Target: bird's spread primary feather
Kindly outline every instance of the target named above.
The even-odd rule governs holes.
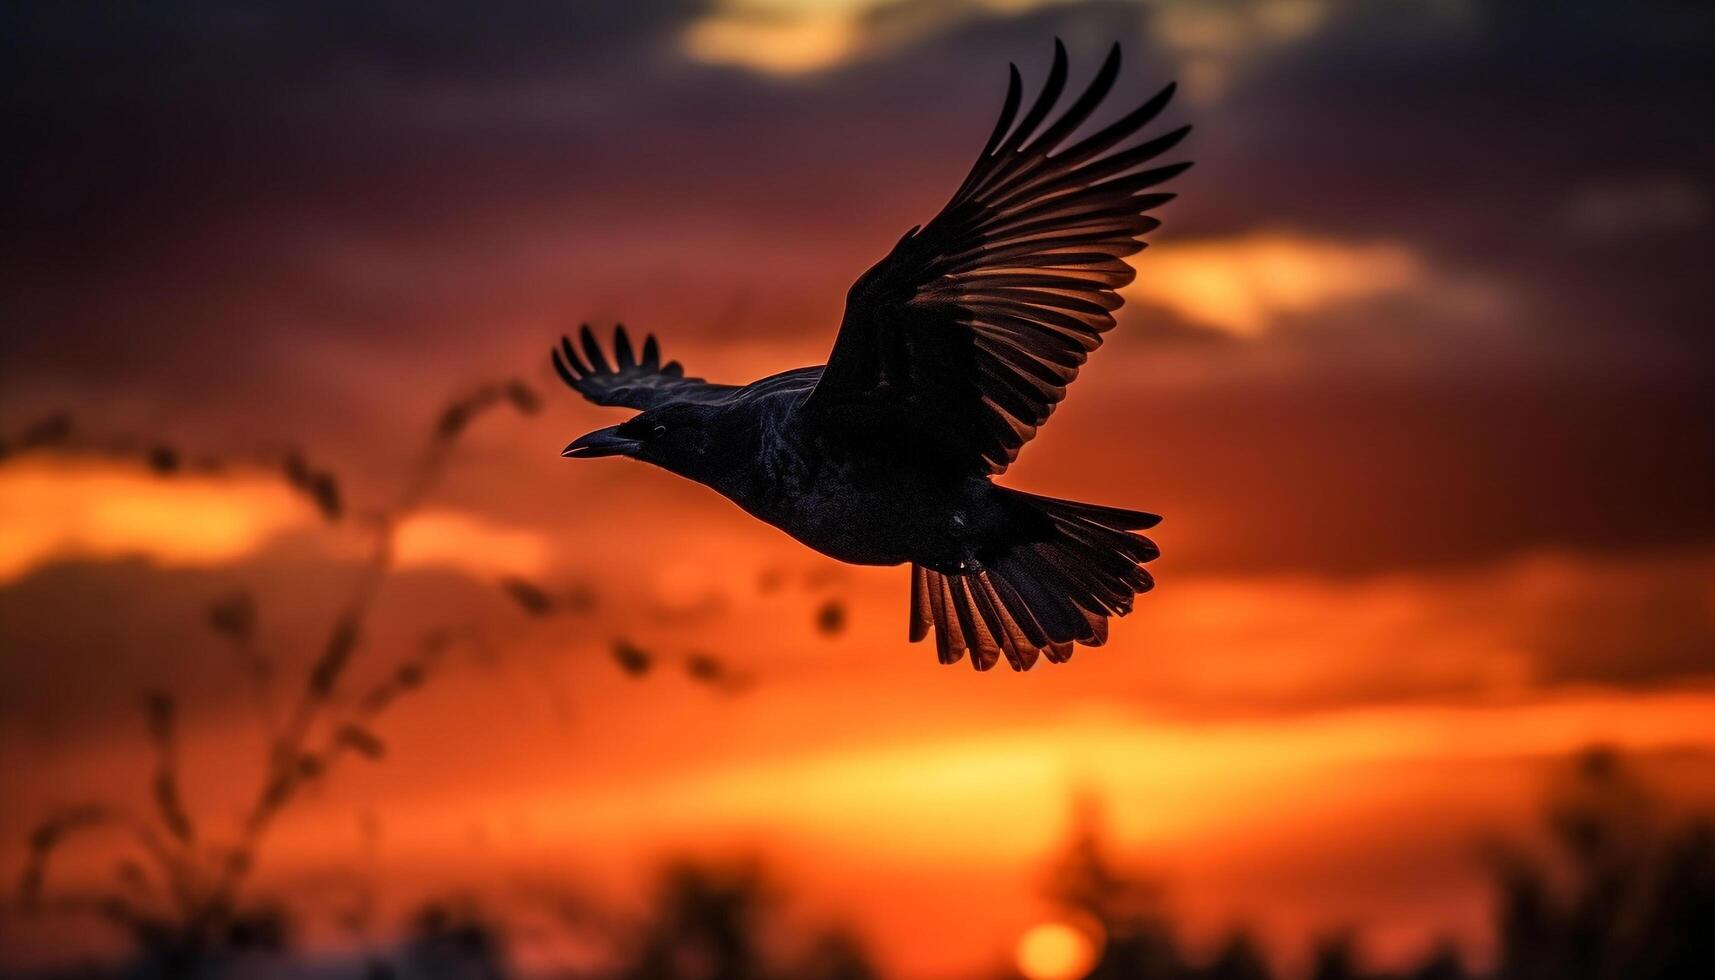
[[[1066,51],[1059,44],[1046,88],[1014,127],[1021,83],[1014,68],[1005,108],[987,147],[947,206],[926,225],[913,231],[853,286],[831,358],[806,410],[916,428],[929,418],[950,436],[947,447],[976,469],[1000,473],[1047,418],[1114,320],[1112,312],[1123,303],[1117,291],[1135,276],[1124,258],[1142,249],[1140,237],[1160,223],[1144,213],[1172,199],[1170,194],[1145,192],[1186,169],[1187,163],[1139,169],[1183,139],[1185,127],[1106,158],[1099,155],[1135,134],[1164,108],[1173,93],[1171,85],[1140,108],[1082,141],[1063,146],[1111,88],[1120,64],[1116,46],[1083,96],[1050,126],[1038,133],[1065,85]],[[884,416],[874,410],[877,401],[906,410]]]
[[[1024,494],[992,484],[1050,415],[1107,329],[1135,272],[1125,261],[1160,222],[1147,214],[1173,197],[1155,190],[1190,164],[1151,165],[1186,136],[1189,126],[1124,146],[1164,110],[1173,86],[1083,139],[1072,139],[1115,86],[1120,54],[1116,45],[1081,95],[1055,117],[1069,75],[1065,48],[1058,42],[1045,87],[1020,118],[1023,85],[1014,66],[1002,113],[974,166],[940,213],[912,231],[853,285],[828,365],[786,372],[740,387],[687,378],[676,361],[663,363],[652,335],[637,355],[623,327],[615,331],[612,363],[586,326],[577,347],[564,339],[552,358],[564,382],[594,402],[640,410],[603,444],[707,484],[817,550],[856,564],[912,564],[910,640],[922,640],[933,626],[940,660],[954,663],[966,653],[984,670],[1004,656],[1014,669],[1027,669],[1041,655],[1063,662],[1074,644],[1105,642],[1108,616],[1124,615],[1153,582],[1143,567],[1158,551],[1138,532],[1157,522],[1152,514]]]

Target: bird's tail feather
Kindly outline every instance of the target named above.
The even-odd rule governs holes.
[[[1135,596],[1153,587],[1153,578],[1142,566],[1160,554],[1153,541],[1135,532],[1155,526],[1160,517],[1147,513],[1009,491],[1008,495],[1046,518],[1048,533],[1036,540],[1009,544],[981,562],[977,571],[950,575],[913,564],[910,639],[920,641],[934,627],[939,658],[944,663],[956,663],[969,650],[974,668],[987,671],[1004,655],[1014,670],[1028,670],[1042,654],[1056,664],[1070,658],[1074,642],[1097,647],[1107,639],[1107,618],[1130,613]]]

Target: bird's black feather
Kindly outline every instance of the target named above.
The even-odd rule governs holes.
[[[739,386],[712,384],[696,377],[686,377],[677,360],[661,364],[657,341],[652,334],[645,338],[642,361],[636,359],[628,334],[623,325],[616,325],[613,343],[617,368],[610,364],[587,323],[579,329],[580,342],[589,363],[579,359],[577,348],[565,336],[551,354],[552,365],[563,382],[597,405],[628,407],[641,410],[682,401],[713,402],[740,390]]]
[[[1117,45],[1072,103],[1056,114],[1070,75],[1065,47],[1057,41],[1049,76],[1027,109],[1016,65],[998,119],[977,160],[939,214],[903,235],[891,252],[853,284],[828,365],[787,371],[738,388],[687,377],[676,361],[663,363],[653,335],[638,347],[617,327],[609,356],[587,326],[552,352],[554,367],[565,382],[594,403],[637,408],[638,418],[573,443],[569,455],[631,455],[707,484],[752,513],[826,554],[852,563],[911,565],[909,639],[935,634],[938,659],[988,670],[1002,659],[1025,671],[1040,657],[1064,663],[1075,644],[1105,643],[1109,616],[1124,615],[1154,580],[1142,566],[1159,553],[1141,533],[1159,519],[1141,512],[1020,493],[991,483],[1049,417],[1109,328],[1135,272],[1127,261],[1161,222],[1149,213],[1174,197],[1157,189],[1190,165],[1153,163],[1184,140],[1189,126],[1132,142],[1170,104],[1172,85],[1083,139],[1074,138],[1115,88],[1121,63]]]
[[[1117,46],[1079,98],[1043,129],[1067,83],[1067,58],[1058,44],[1049,78],[1028,111],[1013,125],[1020,90],[1013,84],[993,135],[959,190],[936,218],[904,239],[853,287],[833,355],[808,409],[838,417],[841,405],[879,398],[899,399],[943,417],[942,424],[964,436],[956,448],[975,472],[1002,472],[1057,405],[1088,351],[1097,348],[1121,301],[1116,290],[1131,281],[1134,272],[1121,259],[1142,247],[1138,238],[1159,225],[1144,213],[1171,200],[1171,195],[1142,193],[1182,172],[1188,163],[1138,170],[1181,141],[1185,128],[1106,155],[1160,114],[1172,96],[1171,86],[1125,117],[1081,142],[1064,145],[1111,91],[1120,66]],[[1018,387],[1020,375],[1045,377],[1048,388]],[[1018,363],[1023,359],[1050,365],[1049,375]]]

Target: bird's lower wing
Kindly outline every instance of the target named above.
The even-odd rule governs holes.
[[[555,370],[568,386],[596,404],[628,407],[641,411],[670,402],[697,401],[716,401],[737,390],[736,386],[712,384],[700,378],[685,376],[682,366],[676,361],[661,362],[657,341],[653,335],[646,335],[640,354],[635,350],[623,325],[616,325],[613,342],[613,361],[609,360],[586,323],[579,329],[583,359],[570,339],[563,337],[551,356]]]

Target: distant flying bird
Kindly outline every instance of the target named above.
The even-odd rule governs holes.
[[[1096,646],[1107,639],[1109,615],[1125,615],[1154,580],[1142,566],[1160,553],[1140,531],[1160,521],[1154,514],[1029,494],[993,484],[1051,413],[1124,302],[1117,291],[1136,275],[1125,261],[1160,222],[1146,214],[1174,196],[1151,191],[1191,165],[1144,166],[1181,142],[1189,126],[1122,147],[1169,104],[1174,85],[1091,136],[1070,139],[1109,93],[1120,69],[1117,44],[1082,95],[1049,121],[1067,81],[1067,55],[1059,41],[1044,89],[1021,118],[1021,78],[1015,65],[998,123],[969,174],[937,216],[909,232],[851,287],[829,363],[787,371],[739,387],[687,377],[678,362],[663,362],[653,335],[636,351],[622,326],[615,329],[612,362],[584,325],[580,350],[564,337],[552,360],[563,381],[591,401],[640,411],[626,422],[586,434],[565,448],[566,457],[629,456],[703,483],[809,547],[846,563],[912,566],[909,639],[922,640],[933,624],[941,663],[955,663],[968,651],[977,670],[988,670],[1004,655],[1014,670],[1070,658],[1073,642]]]

